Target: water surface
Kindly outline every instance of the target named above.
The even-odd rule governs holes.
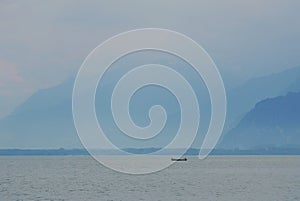
[[[0,200],[106,200],[214,200],[246,201],[258,200],[269,201],[300,200],[300,156],[213,156],[201,161],[194,157],[188,157],[188,162],[178,162],[165,170],[152,174],[137,176],[122,174],[103,167],[89,156],[33,156],[5,157],[1,156],[0,161]],[[141,157],[139,162],[143,162]]]

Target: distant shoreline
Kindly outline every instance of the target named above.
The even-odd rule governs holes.
[[[0,149],[0,156],[79,156],[90,155],[88,151],[84,149],[65,149],[62,148],[58,149]],[[222,155],[300,155],[300,148],[263,148],[261,149],[254,149],[244,150],[236,149],[232,150],[228,149],[214,149],[210,155],[217,155],[215,156]],[[142,149],[129,148],[123,150],[133,154],[149,154],[154,153],[151,155],[156,155],[155,152],[161,150],[158,148],[146,148]],[[96,150],[95,153],[99,155],[120,155],[119,152],[112,150]],[[170,150],[166,150],[160,155],[176,155],[182,153],[182,149],[174,149]],[[192,149],[188,149],[184,155],[189,156],[194,156],[199,154],[199,149],[195,149],[191,148]],[[122,154],[125,155],[127,154]]]

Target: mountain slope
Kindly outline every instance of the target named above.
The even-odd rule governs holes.
[[[284,95],[289,92],[295,92],[300,91],[300,67],[296,67],[277,73],[252,79],[248,81],[243,85],[239,87],[228,92],[228,111],[227,116],[229,127],[234,127],[244,115],[254,107],[256,103],[265,99]]]
[[[71,103],[73,83],[73,79],[65,82],[55,87],[38,91],[25,102],[21,105],[10,115],[0,121],[0,134],[1,138],[0,143],[0,148],[57,148],[64,147],[68,148],[81,147],[81,144],[76,134],[75,128],[73,124],[72,115],[72,107]]]
[[[38,91],[25,102],[21,105],[10,115],[5,118],[0,120],[0,148],[6,148],[78,148],[82,147],[78,137],[73,123],[71,105],[72,92],[74,79],[71,79],[58,86]],[[227,127],[236,121],[248,111],[254,107],[255,103],[268,97],[273,97],[285,94],[289,91],[300,91],[300,66],[280,73],[251,80],[244,85],[228,93],[228,116]],[[178,121],[176,108],[178,103],[169,95],[162,91],[154,92],[149,89],[148,92],[141,93],[141,96],[133,100],[133,105],[134,121],[140,124],[140,126],[145,126],[150,121],[147,117],[148,106],[155,104],[162,103],[175,117],[169,121],[173,126],[166,130],[171,133],[175,132]],[[204,126],[200,125],[204,133],[205,125],[208,124],[210,111],[206,100],[207,94],[200,92],[203,91],[199,85],[196,92],[201,99],[201,122]],[[201,144],[203,135],[197,139],[197,144]],[[119,139],[121,145],[124,143],[124,139]],[[194,83],[199,84],[199,81],[195,79]],[[106,86],[111,90],[112,86]],[[109,117],[105,112],[104,116]],[[146,100],[143,96],[147,96]],[[158,98],[160,96],[164,97]]]
[[[300,146],[300,92],[296,93],[289,93],[285,96],[267,99],[256,104],[255,108],[248,112],[235,128],[230,131],[224,138],[220,146],[226,148],[237,148],[246,149],[264,146],[288,146],[295,145]]]

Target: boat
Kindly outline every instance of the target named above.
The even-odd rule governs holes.
[[[187,161],[187,158],[171,158],[171,161]]]

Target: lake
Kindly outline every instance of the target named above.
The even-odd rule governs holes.
[[[0,200],[75,200],[118,200],[206,200],[251,201],[255,200],[262,201],[300,201],[300,156],[212,156],[200,161],[197,157],[188,157],[188,162],[177,162],[167,169],[155,173],[144,175],[129,175],[116,172],[104,167],[89,156],[0,156]],[[142,158],[138,158],[139,162],[143,163]]]

